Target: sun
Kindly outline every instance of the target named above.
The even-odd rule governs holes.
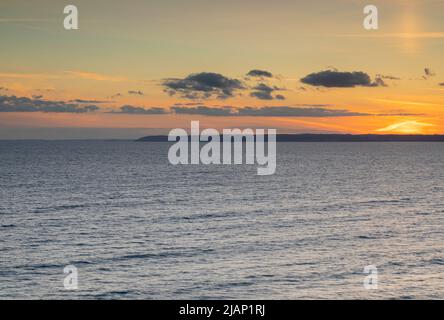
[[[383,128],[376,130],[378,132],[386,132],[404,134],[423,134],[425,129],[427,128],[436,126],[436,125],[428,123],[421,122],[415,121],[405,121],[403,122],[395,123]]]

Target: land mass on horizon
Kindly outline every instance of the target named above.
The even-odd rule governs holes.
[[[370,134],[355,135],[351,134],[279,134],[276,136],[277,142],[444,142],[444,135],[398,135],[392,134],[388,135]],[[168,142],[168,135],[154,135],[152,136],[146,136],[136,140],[139,142]]]

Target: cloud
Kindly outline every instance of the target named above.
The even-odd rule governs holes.
[[[72,103],[68,103],[61,101],[50,101],[38,99],[31,99],[26,97],[6,96],[0,96],[0,112],[48,112],[57,113],[84,113],[93,112],[99,110],[99,107],[92,105],[80,106],[77,104]]]
[[[101,81],[117,82],[121,82],[128,81],[128,79],[123,77],[110,76],[91,72],[79,71],[66,71],[65,74],[79,78],[90,80]]]
[[[177,114],[199,115],[210,116],[232,116],[239,117],[243,116],[262,117],[336,117],[359,116],[368,116],[371,114],[353,112],[346,110],[338,110],[315,107],[299,107],[283,106],[271,107],[267,106],[255,108],[249,107],[236,108],[227,106],[223,107],[212,107],[201,106],[197,107],[172,107],[171,109]]]
[[[332,70],[326,70],[318,72],[312,73],[306,76],[300,80],[302,83],[314,86],[318,86],[332,88],[332,87],[347,88],[352,88],[358,86],[370,87],[385,86],[384,81],[379,77],[373,82],[368,74],[360,71],[348,72],[343,72]]]
[[[444,86],[444,81],[443,83],[439,83],[439,86]]]
[[[0,73],[0,78],[7,78],[26,79],[60,79],[61,76],[60,75],[48,74],[42,74],[22,73]]]
[[[238,112],[240,116],[257,116],[280,117],[334,117],[357,116],[366,116],[370,114],[353,112],[346,110],[338,110],[321,108],[309,107],[297,107],[281,106],[279,107],[262,107],[258,108],[246,107],[239,109]]]
[[[285,100],[285,97],[282,95],[278,95],[274,96],[271,94],[275,91],[282,90],[284,90],[275,86],[272,87],[263,83],[261,83],[251,89],[255,90],[249,94],[251,95],[249,96],[257,98],[261,100],[271,100],[275,99],[280,100]]]
[[[377,75],[376,77],[378,78],[390,80],[401,80],[401,78],[395,76],[389,75]]]
[[[125,106],[120,107],[120,111],[114,111],[111,113],[131,114],[156,115],[167,114],[167,113],[164,108],[156,107],[146,108],[128,105],[123,105]]]
[[[53,87],[49,87],[41,89],[36,89],[36,91],[41,92],[51,92],[57,90]]]
[[[256,70],[252,70],[247,73],[247,76],[251,77],[266,78],[272,78],[273,76],[273,74],[267,71],[255,69]]]
[[[397,116],[425,116],[425,114],[406,113],[399,112],[401,113],[392,113],[378,114],[374,115],[377,116],[386,117]]]
[[[128,78],[122,77],[105,75],[97,73],[83,71],[73,70],[71,71],[64,71],[60,73],[49,74],[41,73],[0,73],[0,78],[30,79],[39,79],[54,80],[66,78],[71,79],[73,78],[78,79],[82,79],[98,81],[121,82],[129,81]]]
[[[438,103],[431,103],[425,102],[411,101],[399,100],[387,99],[383,99],[378,98],[374,99],[370,99],[377,102],[381,102],[385,104],[389,103],[392,104],[403,105],[422,106],[427,106],[442,107],[442,104]]]
[[[388,86],[385,82],[381,76],[376,76],[374,81],[372,85],[373,86],[386,87]]]
[[[144,93],[142,91],[138,90],[139,91],[131,90],[127,92],[129,93],[127,94],[134,95],[142,95],[143,97]]]
[[[113,102],[111,101],[93,100],[73,99],[75,100],[70,100],[69,102],[81,104],[100,104]]]
[[[197,106],[202,105],[202,102],[197,101],[195,102],[180,103],[176,103],[172,106]]]
[[[194,107],[174,106],[170,109],[175,112],[174,113],[178,114],[195,115],[218,116],[230,116],[234,115],[232,107],[214,107],[200,106]]]
[[[242,90],[244,87],[239,79],[231,79],[217,73],[202,72],[200,73],[192,74],[183,79],[166,79],[163,83],[166,92],[171,95],[177,94],[184,98],[193,100],[200,99],[207,99],[213,97],[220,99],[225,99],[234,96],[237,90]]]
[[[434,77],[436,75],[435,72],[434,72],[429,68],[425,67],[427,68],[424,68],[424,73],[426,77]]]
[[[444,38],[444,32],[406,32],[404,33],[370,33],[348,34],[337,34],[331,36],[340,37],[345,37],[366,38],[389,38],[412,39],[439,39]]]

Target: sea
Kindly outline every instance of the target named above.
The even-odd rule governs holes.
[[[169,142],[98,141],[0,141],[0,299],[356,299],[444,299],[444,143],[410,142],[278,143],[276,174],[258,177],[256,165],[171,165],[168,160]]]

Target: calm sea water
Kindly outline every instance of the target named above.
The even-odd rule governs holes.
[[[365,299],[384,298],[444,298],[444,143],[278,143],[277,173],[272,176],[256,176],[256,166],[170,166],[167,161],[168,143],[104,142],[0,142],[0,298],[17,299],[81,298],[94,299],[185,299],[232,298],[236,299],[359,298]],[[74,264],[78,269],[79,287],[78,291],[66,291],[63,286],[63,267]],[[378,290],[366,290],[363,285],[366,265],[378,266]]]

